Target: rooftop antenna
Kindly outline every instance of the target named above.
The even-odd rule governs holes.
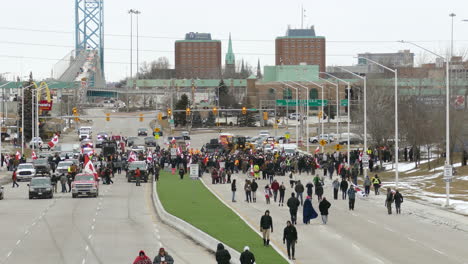
[[[307,11],[303,8],[303,5],[301,5],[301,29],[305,28],[303,27],[304,19],[306,16],[305,12]]]

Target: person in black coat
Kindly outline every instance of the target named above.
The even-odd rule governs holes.
[[[321,214],[323,224],[326,224],[328,220],[328,210],[331,206],[331,205],[324,196],[322,199],[322,200],[319,205],[319,210]]]
[[[347,179],[344,179],[341,181],[340,188],[342,192],[342,199],[345,200],[346,200],[346,196],[348,187],[349,186],[347,181],[345,180]]]
[[[262,232],[263,238],[264,246],[268,246],[269,245],[270,237],[270,228],[271,230],[271,234],[273,231],[273,221],[271,216],[270,215],[270,211],[268,210],[266,210],[264,215],[261,217],[260,222],[260,231]]]
[[[237,189],[236,184],[236,179],[233,179],[231,184],[232,198],[232,202],[236,202],[235,198],[235,194]]]
[[[296,260],[295,259],[295,245],[297,242],[298,237],[296,228],[292,225],[291,221],[287,221],[287,225],[284,230],[283,235],[283,244],[286,243],[287,247],[288,259]],[[292,254],[292,259],[291,257]]]
[[[229,264],[230,262],[231,256],[228,250],[225,249],[223,244],[221,243],[219,243],[217,247],[217,250],[215,254],[217,263],[220,264]]]
[[[322,198],[324,190],[323,189],[321,182],[318,182],[315,187],[315,192],[318,198],[318,202],[320,202]]]
[[[289,208],[290,213],[291,217],[291,221],[293,224],[297,224],[297,211],[300,204],[299,200],[295,197],[294,193],[291,193],[291,197],[288,199],[287,204],[287,205]]]
[[[396,213],[399,214],[401,214],[401,203],[403,203],[403,197],[401,193],[397,190],[396,191],[394,195],[394,200],[396,209]]]
[[[240,256],[240,263],[243,264],[254,264],[255,262],[255,258],[253,253],[248,250],[250,250],[248,246],[245,246],[243,251]]]

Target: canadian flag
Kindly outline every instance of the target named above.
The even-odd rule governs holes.
[[[314,152],[316,154],[320,151],[320,147],[317,147]]]
[[[54,135],[54,137],[50,140],[52,141],[48,142],[48,146],[51,148],[52,148],[56,145],[57,145],[59,140],[58,135]]]
[[[136,154],[132,151],[129,155],[128,160],[128,162],[132,162],[137,160]]]
[[[83,170],[84,173],[88,173],[93,174],[96,180],[98,179],[98,174],[95,169],[93,163],[88,158],[88,161],[85,166]]]
[[[177,143],[176,142],[176,141],[175,137],[172,137],[171,142],[173,144]]]
[[[190,145],[190,141],[186,142],[186,148],[189,149]]]
[[[34,160],[38,159],[37,158],[36,154],[33,150],[31,156],[31,158]]]
[[[151,163],[153,160],[152,153],[150,152],[148,152],[147,157],[146,161],[147,159],[147,163]]]
[[[16,160],[20,160],[21,158],[21,153],[18,151],[17,151],[15,156]]]
[[[363,152],[360,152],[359,157],[359,161],[362,161]]]

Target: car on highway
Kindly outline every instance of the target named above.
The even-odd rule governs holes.
[[[146,128],[139,128],[138,131],[138,136],[148,136],[148,129]]]
[[[136,153],[143,152],[141,153],[146,153],[146,147],[142,145],[134,145],[133,147],[132,145],[131,151],[135,152]]]
[[[96,148],[101,148],[102,146],[102,142],[108,139],[108,134],[104,132],[101,132],[97,134],[96,139],[97,137],[96,142]]]
[[[99,193],[99,179],[96,179],[94,175],[92,174],[88,174],[84,173],[82,174],[78,174],[76,175],[71,187],[72,187],[72,198],[76,198],[80,195],[82,195],[94,197],[98,197]]]
[[[50,177],[36,177],[31,179],[31,181],[28,185],[29,189],[29,199],[38,198],[49,198],[49,199],[53,198],[53,188]]]
[[[135,162],[130,162],[128,165],[127,173],[126,175],[128,182],[135,181],[136,181],[135,176],[135,172],[138,167],[140,169],[141,177],[140,181],[145,182],[149,181],[148,180],[148,170],[147,165],[145,161],[133,161]]]
[[[148,147],[156,147],[157,145],[157,140],[153,137],[146,137],[144,138],[145,146]]]
[[[259,132],[259,137],[266,137],[270,136],[270,132],[266,130],[263,130]]]
[[[19,164],[16,172],[17,174],[17,181],[30,181],[36,174],[36,170],[33,164],[31,163],[21,163],[23,164]]]
[[[61,176],[63,174],[67,175],[68,173],[68,169],[73,163],[73,161],[66,160],[68,161],[60,161],[57,166],[54,173],[55,176]]]
[[[362,139],[358,138],[350,138],[350,145],[357,145],[364,144],[364,141]],[[341,139],[339,142],[340,145],[346,145],[348,144],[348,140],[346,139]]]
[[[187,131],[183,131],[182,130],[181,135],[184,139],[185,140],[190,140],[190,133]]]
[[[334,139],[333,135],[329,134],[321,134],[320,136],[310,137],[309,140],[310,143],[319,143],[322,139],[326,141],[328,143],[330,143],[334,141]]]
[[[128,137],[127,140],[127,145],[128,147],[132,147],[135,142],[138,138],[139,137]]]
[[[43,142],[41,138],[39,137],[33,137],[29,143],[28,144],[30,148],[34,148],[39,149],[43,144]]]
[[[80,142],[81,140],[90,139],[92,138],[91,135],[90,131],[82,131],[84,132],[80,132],[79,137]]]
[[[36,175],[46,175],[50,176],[51,174],[51,168],[49,163],[47,159],[43,158],[39,158],[41,159],[34,160],[33,163],[34,167],[36,171]]]

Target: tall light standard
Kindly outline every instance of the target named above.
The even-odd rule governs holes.
[[[330,84],[335,86],[336,88],[336,112],[337,116],[336,129],[336,133],[338,137],[339,135],[339,84],[335,83],[323,78],[319,77],[319,79],[324,81]]]
[[[133,14],[135,14],[135,10],[131,9],[128,12],[129,15],[130,13],[130,79],[132,79],[133,71]]]
[[[4,124],[3,123],[1,127],[0,130],[0,157],[1,159],[2,151],[2,130]],[[2,88],[6,86],[11,83],[13,82],[10,81],[8,82],[5,84],[4,84],[1,86],[0,87],[2,90],[3,92],[4,88]],[[3,99],[2,97],[3,105],[4,103]],[[5,114],[3,113],[2,113],[3,115]],[[4,164],[0,164],[1,165],[2,165]],[[1,160],[0,162],[1,163]],[[1,166],[0,167],[1,169]]]
[[[136,54],[137,60],[136,58],[137,66],[137,74],[136,79],[139,79],[139,14],[141,14],[142,13],[138,10],[134,10],[134,14],[136,15]]]
[[[281,81],[278,82],[289,87],[296,90],[296,117],[299,112],[299,107],[298,109],[299,104],[298,97],[298,88],[295,87],[285,82]],[[296,138],[297,144],[299,147],[299,133],[298,126],[299,122],[296,122]],[[286,105],[288,105],[288,101],[286,101]],[[297,121],[299,121],[298,119]]]
[[[347,83],[347,93],[348,97],[347,110],[348,117],[347,124],[347,135],[348,133],[347,142],[347,161],[348,169],[350,164],[349,158],[350,160],[350,102],[351,98],[350,93],[351,90],[350,83],[331,74],[330,73],[322,72],[324,74],[336,79],[337,80],[345,83],[346,85]]]
[[[340,67],[338,67],[338,68],[359,78],[363,81],[364,91],[363,90],[364,96],[364,145],[364,149],[363,158],[362,162],[363,162],[364,177],[366,179],[368,166],[365,166],[364,164],[368,163],[369,158],[367,154],[367,148],[368,150],[367,143],[367,77],[359,75],[344,68]]]
[[[365,57],[358,57],[358,59],[363,59],[367,61],[377,65],[385,69],[394,73],[394,90],[395,118],[395,151],[395,187],[398,188],[399,180],[399,168],[398,170],[399,164],[399,133],[398,112],[398,73],[397,69],[392,69],[373,60],[369,59]]]
[[[321,88],[321,97],[322,101],[321,104],[322,110],[321,108],[322,116],[324,115],[324,86],[319,84],[312,81],[307,80],[306,82],[310,83],[320,88]],[[318,138],[320,139],[321,136],[320,135],[323,135],[324,133],[324,122],[321,121],[322,117],[319,117],[318,119],[321,124],[321,132],[320,134]],[[324,147],[322,145],[322,152],[324,151]],[[308,138],[307,141],[309,141]]]
[[[450,118],[450,60],[448,57],[444,57],[429,50],[415,43],[407,41],[401,40],[399,42],[403,43],[407,43],[417,47],[435,56],[445,60],[446,64],[446,156],[445,167],[444,172],[446,179],[446,206],[448,207],[450,204],[450,180],[452,176],[452,172],[450,164]]]
[[[295,84],[302,88],[304,88],[307,94],[306,97],[306,104],[307,108],[306,113],[307,118],[306,119],[306,142],[307,140],[306,147],[307,153],[310,153],[309,148],[310,148],[309,135],[309,97],[309,89],[308,87],[296,82],[292,81],[290,82],[294,84]]]

